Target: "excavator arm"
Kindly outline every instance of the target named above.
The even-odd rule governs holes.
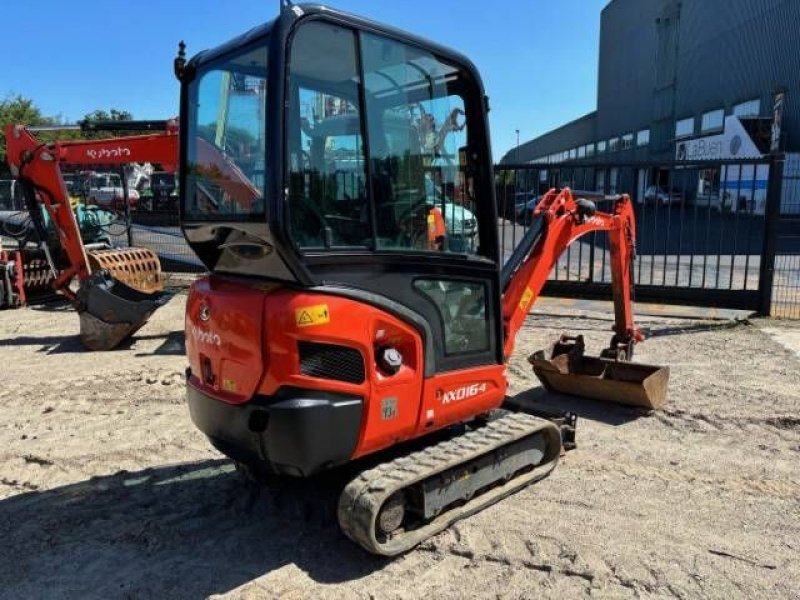
[[[504,354],[507,361],[513,351],[515,338],[527,315],[530,307],[538,297],[551,271],[559,258],[572,242],[589,233],[597,231],[607,232],[609,239],[615,326],[610,345],[598,357],[584,356],[584,337],[563,335],[552,347],[549,356],[542,349],[529,357],[535,373],[549,391],[653,409],[662,406],[665,401],[669,371],[668,367],[631,363],[634,345],[645,338],[634,323],[632,305],[633,276],[632,265],[635,253],[635,222],[632,202],[627,194],[615,198],[613,210],[608,213],[598,211],[594,203],[584,198],[574,198],[569,188],[560,190],[550,190],[541,200],[533,211],[534,223],[506,264],[502,273],[503,290]],[[574,415],[566,413],[562,435],[574,439]]]
[[[162,122],[163,132],[120,138],[93,140],[56,141],[44,144],[34,136],[34,132],[71,129],[58,127],[27,128],[22,125],[9,125],[6,130],[7,158],[13,174],[21,183],[26,196],[26,203],[33,220],[37,221],[38,201],[49,215],[62,248],[67,256],[69,264],[54,280],[52,286],[74,301],[74,295],[67,286],[73,278],[86,279],[92,271],[80,234],[78,223],[70,204],[68,192],[62,176],[60,165],[119,164],[135,162],[159,162],[166,171],[175,171],[178,153],[177,124],[173,121]],[[113,122],[102,124],[95,123],[83,129],[123,130],[154,127],[154,122]]]
[[[88,252],[82,241],[80,230],[61,171],[61,165],[118,164],[137,162],[159,162],[165,170],[174,171],[177,165],[178,149],[178,131],[176,121],[156,121],[92,123],[77,127],[27,127],[20,125],[9,125],[6,130],[7,159],[12,172],[23,190],[27,210],[38,233],[39,241],[53,275],[52,287],[68,298],[80,313],[81,338],[86,346],[94,350],[111,349],[143,325],[155,309],[165,301],[168,296],[158,293],[163,287],[158,256],[146,249],[129,248],[120,250],[110,248]],[[121,131],[161,130],[149,134],[107,139],[42,142],[33,134],[38,131],[55,131],[67,129]],[[48,242],[41,212],[42,208],[48,214],[60,247],[61,264],[57,264]],[[76,293],[70,286],[75,277],[80,282]]]
[[[569,187],[559,191],[553,188],[545,194],[533,211],[535,226],[529,230],[503,270],[503,286],[504,355],[507,359],[513,351],[516,335],[523,324],[530,307],[540,295],[550,273],[560,257],[570,244],[586,234],[597,231],[609,232],[612,284],[615,318],[614,337],[606,354],[630,359],[634,343],[643,340],[643,335],[634,325],[632,306],[632,278],[631,267],[635,251],[635,220],[630,198],[626,195],[618,196],[612,213],[598,212],[593,202],[583,199],[575,199]]]

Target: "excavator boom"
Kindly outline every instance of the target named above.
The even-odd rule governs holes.
[[[669,370],[665,367],[630,363],[635,344],[643,340],[645,335],[634,325],[632,302],[633,281],[632,266],[635,253],[635,221],[632,203],[628,195],[615,196],[612,213],[600,212],[592,201],[582,198],[574,198],[570,188],[559,190],[552,189],[545,194],[533,211],[535,225],[525,236],[503,270],[503,316],[505,332],[504,353],[506,360],[511,355],[517,333],[523,324],[530,308],[539,296],[551,271],[570,244],[589,233],[600,231],[608,232],[615,325],[611,342],[598,358],[584,356],[584,337],[563,335],[553,346],[548,358],[544,350],[534,353],[529,359],[542,383],[551,391],[650,408],[659,408],[665,401]]]
[[[109,139],[58,141],[43,143],[33,134],[38,131],[74,128],[27,128],[22,125],[9,125],[6,130],[7,158],[12,171],[23,191],[24,200],[53,277],[51,286],[69,299],[77,308],[81,318],[81,338],[90,349],[111,349],[142,326],[153,312],[166,298],[161,292],[163,285],[158,259],[151,251],[144,249],[105,249],[87,252],[61,171],[61,164],[122,164],[134,162],[157,162],[167,171],[174,171],[177,165],[178,149],[177,125],[175,121],[156,122],[108,123],[98,125],[104,130],[149,130],[160,128],[161,132]],[[57,239],[59,255],[65,257],[64,264],[59,264],[50,245],[42,217],[42,209],[48,215]],[[78,279],[79,287],[76,292],[69,286],[74,279]],[[83,130],[95,129],[90,125],[84,124]]]
[[[631,199],[625,194],[615,199],[613,213],[599,212],[594,203],[585,199],[575,199],[569,187],[561,190],[551,189],[542,198],[533,211],[535,225],[523,239],[503,270],[503,316],[505,331],[504,355],[507,359],[512,353],[517,333],[522,326],[530,308],[539,297],[550,273],[560,257],[572,243],[587,234],[600,231],[608,232],[615,318],[615,348],[618,343],[631,346],[644,338],[634,325],[632,305],[632,281],[631,266],[635,250],[635,222]]]

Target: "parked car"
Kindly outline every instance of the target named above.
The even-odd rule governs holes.
[[[85,194],[88,203],[97,205],[105,209],[119,210],[124,208],[122,180],[119,174],[113,173],[97,173],[88,178],[86,184],[87,188]],[[139,199],[139,193],[135,190],[129,188],[127,202],[132,209],[137,206]]]
[[[529,224],[532,218],[532,212],[540,199],[540,196],[527,192],[520,192],[515,195],[515,206],[514,213],[516,222],[524,224]]]
[[[478,232],[478,224],[475,215],[468,209],[462,205],[454,202],[444,201],[443,216],[447,232],[448,250],[455,252],[474,252],[476,239]],[[431,206],[441,206],[437,190],[430,176],[426,174],[425,180],[426,196],[426,205]]]
[[[669,192],[664,188],[656,186],[649,186],[644,193],[643,199],[645,203],[655,203],[662,206],[673,204],[679,204],[683,201],[683,197],[682,193],[676,190]]]

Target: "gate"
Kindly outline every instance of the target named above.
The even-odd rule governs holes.
[[[772,286],[773,236],[766,235],[769,208],[780,203],[780,165],[774,166],[771,159],[701,162],[588,163],[499,165],[496,170],[500,237],[504,259],[509,256],[531,222],[531,210],[543,193],[552,187],[570,187],[578,194],[609,196],[596,201],[600,210],[610,210],[615,194],[628,193],[634,203],[637,226],[637,261],[634,267],[637,300],[652,302],[703,305],[751,310],[769,314]],[[545,289],[550,295],[610,298],[611,278],[607,234],[598,231],[575,242],[559,260]]]
[[[782,170],[780,202],[771,218],[770,230],[775,232],[774,241],[769,250],[772,254],[771,316],[799,319],[800,315],[800,154],[787,154],[776,168]]]

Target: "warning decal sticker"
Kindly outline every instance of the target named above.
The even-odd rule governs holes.
[[[519,304],[521,310],[527,310],[529,304],[533,296],[533,291],[528,287],[526,287]]]
[[[295,322],[298,327],[302,327],[325,324],[330,322],[330,315],[327,304],[321,304],[295,309]]]

